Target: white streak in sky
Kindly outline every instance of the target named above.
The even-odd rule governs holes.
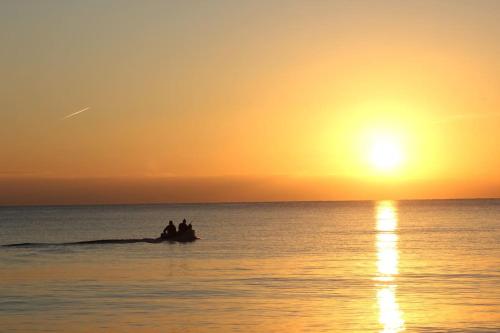
[[[485,112],[481,113],[470,113],[456,114],[445,117],[437,121],[433,122],[433,124],[442,124],[451,122],[468,121],[466,120],[480,119],[493,118],[500,117],[500,113],[498,112]]]
[[[65,116],[66,117],[61,118],[61,120],[67,119],[72,117],[76,115],[81,113],[90,109],[90,107],[86,107],[78,111]]]

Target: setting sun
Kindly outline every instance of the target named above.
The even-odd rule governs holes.
[[[379,171],[383,171],[385,172],[392,171],[401,166],[404,159],[404,155],[400,144],[397,139],[387,135],[382,135],[376,137],[372,143],[370,153],[370,159],[371,165]]]

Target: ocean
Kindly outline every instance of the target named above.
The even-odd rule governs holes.
[[[191,222],[200,239],[192,243],[57,245],[44,244],[15,247],[0,247],[0,332],[385,332],[500,332],[500,200],[456,200],[258,203],[29,207],[0,207],[0,244],[25,243],[60,243],[91,240],[157,237],[170,219],[177,224],[184,218]]]

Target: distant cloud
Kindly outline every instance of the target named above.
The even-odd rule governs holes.
[[[90,107],[86,107],[76,112],[69,114],[62,118],[60,119],[63,120],[64,120],[72,117],[77,115],[90,109]]]

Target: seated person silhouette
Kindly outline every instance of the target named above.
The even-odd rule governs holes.
[[[184,220],[179,224],[179,234],[183,234],[188,228],[186,221],[186,219],[182,219]]]
[[[175,226],[172,221],[169,221],[169,224],[166,226],[161,235],[161,238],[172,238],[176,236],[177,235],[177,231]]]

